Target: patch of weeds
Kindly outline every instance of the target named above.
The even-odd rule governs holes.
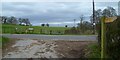
[[[9,38],[3,37],[2,36],[1,43],[2,41],[2,46],[3,46],[7,43],[9,42]]]
[[[92,44],[87,47],[88,51],[85,53],[88,53],[86,57],[89,58],[100,58],[101,57],[100,46],[99,48],[98,44]]]
[[[0,35],[0,49],[2,46],[2,37]]]

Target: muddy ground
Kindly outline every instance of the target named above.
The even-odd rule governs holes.
[[[56,48],[55,49],[56,51],[62,54],[62,57],[67,58],[85,58],[84,54],[85,56],[85,51],[88,45],[93,43],[95,42],[81,41],[58,41],[55,43],[59,46]]]
[[[2,59],[2,49],[0,47],[0,60]]]
[[[85,51],[87,46],[96,42],[91,41],[52,41],[44,40],[28,39],[12,39],[11,42],[10,42],[3,47],[2,54],[3,58],[84,58],[85,56]]]

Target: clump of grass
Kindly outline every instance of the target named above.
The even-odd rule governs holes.
[[[2,37],[0,35],[0,49],[2,46]]]
[[[2,38],[2,44],[9,42],[9,38],[3,37]]]
[[[3,37],[4,36],[0,37],[0,48],[5,45],[5,44],[9,42],[9,38]]]
[[[90,45],[86,48],[88,48],[88,52],[90,53],[87,54],[87,58],[100,58],[101,55],[100,50],[100,46],[99,48],[98,44],[94,44]]]

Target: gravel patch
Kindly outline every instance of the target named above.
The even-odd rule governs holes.
[[[9,52],[2,58],[58,58],[56,51],[55,52],[54,47],[57,46],[53,43],[49,42],[44,43],[43,41],[31,40],[21,40],[17,41],[13,46],[12,44],[12,48],[18,48],[18,50],[16,51]]]

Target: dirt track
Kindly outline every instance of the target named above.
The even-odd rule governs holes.
[[[13,41],[10,45],[10,42],[8,47],[7,45],[4,49],[3,47],[3,51],[2,54],[3,52],[3,57],[6,58],[80,58],[82,57],[83,59],[84,55],[84,51],[88,44],[95,43],[93,42],[89,42],[85,41],[87,42],[81,41],[51,41],[43,40],[45,41],[41,40],[30,40],[32,39],[23,40],[25,39],[21,40],[22,39],[18,40],[18,38],[15,42],[13,39]]]
[[[65,58],[84,58],[85,50],[88,45],[94,42],[90,42],[78,41],[71,41],[73,42],[69,41],[58,41],[55,43],[59,46],[56,48],[55,49],[56,51],[62,54],[60,55]]]

